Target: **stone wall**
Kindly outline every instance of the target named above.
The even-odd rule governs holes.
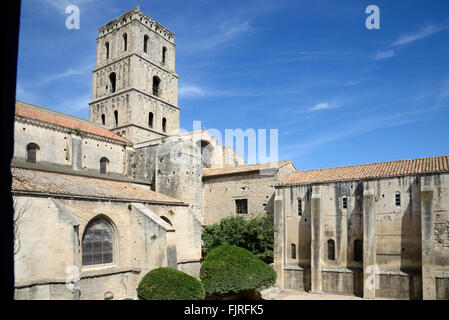
[[[45,164],[53,164],[65,166],[78,170],[91,170],[100,171],[100,159],[105,156],[109,161],[108,172],[122,174],[126,172],[126,160],[125,143],[92,135],[78,134],[69,130],[58,129],[47,126],[32,123],[28,123],[17,120],[15,122],[14,149],[14,159],[25,161],[26,157],[26,148],[29,143],[34,143],[38,145],[39,149],[37,153],[37,162]]]
[[[161,213],[169,210],[176,216],[182,217],[186,215],[186,206],[169,206],[134,204],[128,208],[128,203],[61,199],[43,197],[15,196],[17,207],[26,208],[19,222],[20,249],[15,257],[15,273],[16,299],[108,299],[112,295],[115,300],[136,295],[136,288],[141,278],[149,271],[155,268],[165,266],[177,268],[178,240],[175,229],[153,212]],[[86,225],[96,217],[100,217],[109,221],[114,231],[114,240],[113,263],[103,265],[81,266],[81,243]],[[180,251],[179,256],[185,260],[197,258],[199,260],[200,248],[194,241],[188,231],[181,228],[180,232],[187,238],[187,245],[192,249]],[[66,281],[71,276],[70,269],[74,267],[78,268],[80,278],[79,291],[66,288]]]
[[[449,270],[448,251],[449,174],[437,174],[424,177],[409,176],[392,178],[384,178],[365,182],[353,181],[326,183],[314,185],[279,186],[275,205],[276,225],[280,230],[276,233],[275,246],[275,266],[281,286],[301,289],[306,287],[303,269],[311,268],[312,272],[311,282],[315,284],[315,290],[333,293],[349,294],[404,299],[419,299],[426,298],[423,294],[423,290],[429,287],[435,298],[446,296],[444,285]],[[379,287],[372,291],[364,292],[364,283],[370,275],[369,271],[370,263],[377,274]],[[354,240],[361,240],[364,244],[363,252],[364,262],[354,261]],[[335,244],[335,260],[328,260],[328,240],[333,240]],[[302,214],[298,215],[298,199],[302,199]],[[429,190],[430,196],[429,200],[422,195],[423,190]],[[423,270],[428,270],[428,280],[424,281]],[[343,209],[343,197],[347,198],[347,209]],[[371,219],[370,207],[373,211],[373,224],[364,218]],[[396,193],[400,193],[400,204],[396,202]],[[421,245],[432,246],[424,252]],[[427,227],[422,221],[429,223],[430,231],[425,231]],[[295,254],[292,258],[292,244],[295,245]],[[363,274],[362,267],[368,272],[362,280]],[[372,204],[366,202],[371,193]],[[430,201],[430,205],[425,205],[422,201]],[[312,213],[315,205],[317,216]],[[423,233],[428,233],[425,239]]]
[[[224,218],[231,216],[237,216],[235,200],[244,199],[248,199],[248,214],[241,216],[250,217],[262,214],[274,214],[274,186],[278,184],[285,176],[294,171],[294,165],[290,164],[270,174],[266,175],[260,172],[251,172],[234,175],[210,177],[205,176],[203,186],[203,208],[204,224],[207,225],[218,223]]]

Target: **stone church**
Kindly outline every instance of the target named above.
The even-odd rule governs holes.
[[[98,29],[96,64],[93,70],[92,100],[89,104],[89,121],[23,102],[17,101],[15,114],[14,155],[11,165],[13,180],[12,190],[15,212],[15,299],[131,299],[135,297],[138,283],[149,270],[168,265],[198,278],[201,258],[201,232],[204,225],[220,222],[221,218],[233,215],[253,216],[259,214],[274,214],[274,186],[296,169],[290,161],[245,166],[245,160],[228,146],[222,146],[204,129],[191,132],[180,132],[180,109],[177,96],[178,76],[175,71],[175,35],[137,8],[129,11]]]
[[[15,299],[134,299],[139,281],[150,270],[164,266],[173,267],[198,278],[201,262],[201,231],[204,226],[213,224],[228,216],[272,215],[275,223],[274,265],[280,287],[305,291],[354,294],[366,297],[387,297],[413,299],[449,299],[449,157],[432,158],[339,168],[298,171],[291,161],[247,165],[244,159],[231,148],[222,145],[204,129],[181,133],[178,100],[178,76],[175,70],[175,35],[136,7],[98,29],[96,64],[93,70],[92,100],[89,104],[89,121],[23,102],[16,101],[14,137],[14,157],[11,164],[15,227]],[[374,289],[368,284],[373,269],[376,273]]]

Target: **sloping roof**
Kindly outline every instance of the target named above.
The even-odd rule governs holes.
[[[379,178],[434,173],[449,172],[449,156],[434,157],[395,161],[367,164],[320,169],[306,170],[300,170],[292,173],[283,179],[279,185],[306,184],[341,181],[362,180],[362,179]]]
[[[78,129],[81,131],[115,140],[128,143],[129,141],[119,136],[102,126],[86,120],[47,109],[22,102],[16,100],[15,111],[16,116],[17,116],[40,121],[72,129]]]
[[[128,182],[81,176],[51,172],[32,169],[17,168],[11,167],[12,177],[12,190],[17,191],[58,195],[71,196],[100,199],[108,199],[164,203],[183,204],[183,202],[165,195],[150,190],[148,186],[141,185]]]
[[[265,169],[278,169],[292,163],[289,159],[285,161],[282,161],[273,163],[269,163],[250,165],[232,167],[218,168],[203,168],[203,176],[208,177],[228,175],[247,173],[259,171]]]

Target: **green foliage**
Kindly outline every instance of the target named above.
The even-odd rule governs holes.
[[[132,208],[131,204],[128,204],[128,209],[131,210],[132,210]]]
[[[225,295],[234,294],[246,290],[259,290],[274,285],[276,278],[276,274],[274,270],[264,262],[247,250],[235,246],[223,245],[210,250],[201,266],[200,274],[200,278],[203,284],[207,295]]]
[[[165,267],[155,269],[147,273],[142,279],[137,289],[137,294],[139,299],[148,300],[201,300],[205,298],[205,291],[201,282],[195,278],[183,272],[170,268]]]
[[[221,220],[220,224],[215,224],[204,228],[202,233],[203,247],[203,253],[207,254],[211,249],[220,245],[234,245],[248,250],[267,263],[273,263],[274,231],[273,218],[271,215],[258,217],[251,219],[245,219],[240,216],[225,218]]]
[[[158,237],[154,234],[153,235],[151,238],[153,240],[154,240]]]

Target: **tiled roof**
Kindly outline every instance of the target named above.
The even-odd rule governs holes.
[[[300,170],[292,173],[283,179],[279,185],[305,184],[341,181],[360,180],[365,179],[390,177],[434,173],[449,172],[449,156],[440,156],[436,157],[394,161],[341,167],[307,170]]]
[[[219,176],[236,174],[252,172],[259,171],[265,169],[278,169],[292,163],[289,159],[285,161],[282,161],[273,163],[269,163],[250,165],[232,167],[218,168],[203,168],[203,176],[210,177],[215,176]]]
[[[60,113],[55,111],[43,108],[18,101],[16,101],[15,112],[16,116],[19,116],[30,119],[37,120],[51,124],[73,129],[78,129],[81,131],[119,141],[124,142],[129,142],[129,141],[115,134],[106,128],[89,121]]]
[[[126,200],[133,201],[158,202],[184,204],[183,202],[165,195],[150,190],[148,186],[119,181],[90,177],[81,176],[29,169],[11,167],[13,181],[12,182],[12,190],[17,191],[81,197],[107,199]]]

